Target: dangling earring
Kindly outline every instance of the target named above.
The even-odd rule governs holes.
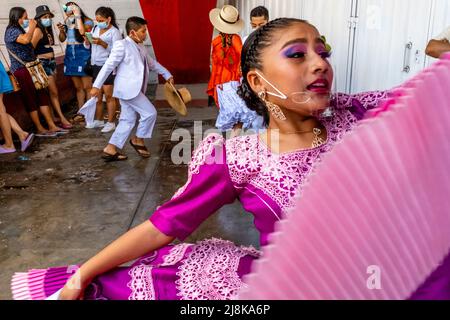
[[[270,113],[272,113],[274,117],[278,119],[283,121],[287,119],[279,106],[267,100],[266,99],[266,92],[264,91],[260,91],[258,94],[258,96],[264,103],[268,109]]]

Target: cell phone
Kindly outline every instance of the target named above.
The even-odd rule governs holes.
[[[93,43],[93,37],[91,32],[86,32],[85,35],[89,42],[92,43]]]

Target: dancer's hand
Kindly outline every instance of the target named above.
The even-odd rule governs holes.
[[[172,77],[168,79],[167,82],[172,84],[173,86],[174,84],[174,78]]]
[[[76,289],[71,288],[67,287],[67,283],[66,286],[63,288],[58,297],[58,300],[83,300],[84,296],[84,288]]]
[[[58,297],[58,300],[82,300],[84,297],[84,292],[87,286],[90,282],[91,281],[82,281],[81,278],[80,273],[81,275],[80,268],[67,282],[64,287],[61,291]]]
[[[90,92],[91,97],[96,97],[98,99],[102,98],[101,97],[101,90],[98,88],[93,87]]]

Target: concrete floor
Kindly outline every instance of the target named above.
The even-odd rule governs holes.
[[[177,189],[183,185],[187,177],[187,165],[174,165],[171,160],[171,148],[178,143],[170,140],[172,132],[179,127],[193,132],[194,121],[203,121],[203,130],[213,127],[217,113],[216,108],[190,108],[188,117],[179,117],[170,109],[158,109],[158,119],[153,138],[147,143],[152,155],[149,159],[141,159],[128,144],[124,150],[130,156],[126,162],[105,163],[100,157],[101,151],[110,135],[95,129],[85,129],[81,126],[76,126],[69,135],[57,138],[37,139],[29,152],[0,156],[0,299],[10,299],[10,278],[14,272],[25,271],[31,268],[41,268],[82,263],[120,235],[149,217],[157,206],[169,199]],[[253,218],[237,202],[221,209],[207,220],[186,240],[191,242],[209,237],[218,237],[231,240],[239,244],[258,246],[258,234],[253,225]],[[19,155],[25,155],[30,160],[18,160]]]

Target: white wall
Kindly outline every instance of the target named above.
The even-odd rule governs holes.
[[[247,21],[252,8],[258,5],[265,5],[269,10],[271,19],[286,16],[306,19],[318,27],[319,31],[326,36],[333,49],[333,56],[331,61],[336,68],[338,90],[352,92],[376,89],[387,89],[399,84],[419,71],[435,60],[425,56],[425,48],[428,41],[450,25],[450,0],[294,0],[237,0],[236,5],[242,15]],[[405,59],[405,44],[413,42],[410,59],[407,53]],[[246,20],[246,28],[242,33],[245,37],[250,31],[250,26]],[[410,68],[410,72],[403,72],[404,61]]]
[[[252,31],[250,24],[250,13],[252,9],[256,7],[261,5],[266,7],[269,11],[270,19],[272,20],[276,18],[285,17],[292,17],[301,18],[302,7],[303,5],[303,0],[236,0],[236,6],[240,13],[240,15],[245,22],[245,27],[241,34],[242,38],[246,36]]]

